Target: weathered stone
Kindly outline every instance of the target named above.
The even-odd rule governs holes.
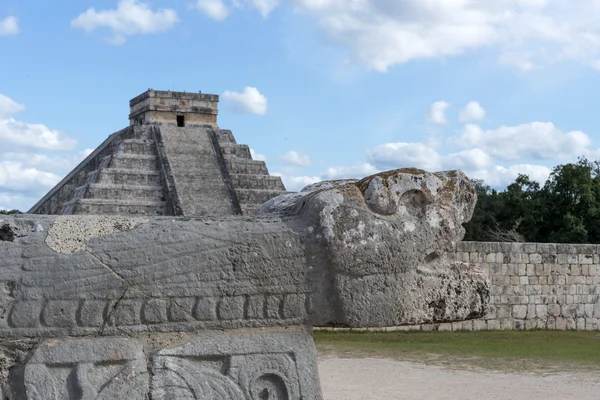
[[[475,197],[465,176],[460,171],[433,174],[418,170],[400,170],[396,172],[375,175],[356,182],[334,182],[321,189],[276,197],[263,204],[260,214],[301,218],[305,224],[300,232],[315,232],[314,239],[308,246],[315,259],[326,258],[331,269],[320,273],[335,275],[330,292],[339,305],[339,314],[328,318],[332,322],[353,326],[377,326],[435,322],[471,318],[485,315],[488,290],[484,275],[478,267],[451,260],[443,255],[444,251],[453,247],[463,234],[462,222],[469,219],[473,209]],[[411,287],[417,288],[424,296],[410,296],[398,297],[398,293]]]
[[[438,329],[440,323],[451,323],[453,329],[474,329],[470,319],[484,316],[488,311],[489,285],[481,267],[451,260],[447,254],[463,236],[462,224],[470,218],[475,202],[475,188],[461,172],[428,173],[420,170],[398,170],[371,176],[359,181],[326,183],[295,195],[285,195],[265,204],[258,218],[224,217],[210,219],[61,216],[16,216],[5,219],[10,226],[25,226],[26,235],[0,243],[7,251],[0,264],[8,285],[1,303],[8,313],[7,324],[0,326],[0,345],[28,336],[42,344],[22,368],[13,368],[14,374],[24,371],[24,377],[9,377],[11,400],[25,394],[37,398],[94,397],[176,399],[188,396],[187,387],[198,398],[321,398],[310,331],[300,325],[328,325],[361,328],[424,324],[421,329]]]

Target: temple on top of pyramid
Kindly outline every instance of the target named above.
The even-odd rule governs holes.
[[[71,172],[27,212],[37,214],[58,214],[62,215],[85,214],[142,215],[154,216],[167,215],[199,216],[222,215],[251,215],[266,201],[285,192],[281,178],[269,175],[265,162],[252,159],[249,146],[236,143],[231,131],[218,128],[217,121],[219,95],[155,90],[150,89],[130,101],[130,126],[111,135]]]

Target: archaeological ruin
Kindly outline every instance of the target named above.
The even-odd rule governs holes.
[[[460,321],[481,318],[489,312],[489,281],[481,266],[447,256],[464,234],[461,224],[470,218],[477,198],[472,183],[459,171],[432,173],[414,169],[390,171],[355,181],[326,182],[309,187],[299,193],[286,193],[280,179],[269,175],[263,162],[251,160],[247,146],[237,145],[230,132],[216,128],[216,95],[149,91],[131,101],[130,127],[112,135],[26,214],[0,218],[0,399],[224,399],[279,400],[322,399],[312,335],[312,326],[378,327]]]
[[[461,171],[431,172],[411,168],[383,172],[358,180],[321,182],[296,193],[287,193],[280,178],[269,175],[265,162],[252,159],[248,146],[237,144],[231,132],[217,127],[217,95],[149,90],[130,101],[130,126],[113,134],[24,215],[0,217],[0,399],[222,399],[281,400],[322,399],[311,327],[334,329],[428,330],[489,329],[598,329],[600,247],[518,243],[463,243],[463,223],[470,219],[477,199],[474,185]]]
[[[218,96],[210,94],[150,90],[130,100],[130,126],[109,136],[103,143],[27,212],[31,214],[70,215],[100,214],[105,215],[144,215],[149,216],[174,215],[195,216],[218,215],[251,215],[267,200],[286,191],[280,177],[269,175],[264,161],[253,160],[248,146],[236,143],[231,131],[219,129],[217,122]]]

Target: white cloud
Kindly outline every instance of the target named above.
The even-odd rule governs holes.
[[[421,143],[387,143],[372,149],[367,149],[368,158],[378,169],[387,170],[405,167],[413,167],[431,171],[460,169],[471,178],[483,179],[486,183],[494,187],[504,187],[513,182],[519,173],[526,174],[532,179],[544,184],[552,168],[543,165],[525,164],[511,165],[507,167],[496,164],[491,156],[479,148],[475,148],[445,155],[439,154],[435,149]],[[360,173],[350,177],[361,177]]]
[[[0,21],[0,36],[16,35],[20,32],[17,19],[13,16],[8,16]]]
[[[93,8],[90,8],[71,21],[71,26],[75,28],[79,28],[89,33],[99,28],[107,28],[111,30],[113,36],[108,40],[115,45],[123,44],[126,40],[127,36],[138,34],[149,34],[168,30],[173,27],[178,20],[176,12],[171,9],[166,9],[154,11],[145,3],[135,0],[120,0],[116,10],[107,10],[97,11]]]
[[[265,19],[278,4],[278,0],[251,0],[252,5],[257,9]]]
[[[25,110],[25,106],[16,102],[7,96],[0,94],[0,119],[1,119]]]
[[[40,124],[30,124],[18,121],[12,118],[0,119],[0,140],[3,144],[3,146],[12,145],[22,148],[33,148],[47,150],[75,150],[77,143],[75,140],[65,137],[61,132],[50,129],[44,125]]]
[[[95,149],[84,149],[84,150],[74,154],[68,154],[54,157],[43,154],[38,154],[19,152],[10,152],[1,154],[2,160],[16,162],[22,165],[23,167],[41,169],[49,171],[54,171],[69,172],[91,153]]]
[[[229,10],[222,0],[197,0],[195,7],[209,17],[217,21],[221,21],[225,20],[228,16],[230,11]]]
[[[303,153],[295,151],[289,151],[279,157],[280,160],[287,164],[292,165],[304,167],[310,166],[312,164],[311,160],[309,156]]]
[[[268,107],[268,102],[266,97],[256,88],[247,86],[242,93],[230,91],[225,91],[222,96],[225,101],[227,102],[230,109],[235,112],[256,114],[257,115],[265,115]]]
[[[25,109],[23,105],[16,102],[7,96],[0,94],[0,141],[3,145],[3,149],[8,149],[8,145],[13,145],[22,148],[32,148],[48,150],[74,150],[77,144],[76,141],[66,137],[58,131],[50,129],[44,125],[40,124],[31,124],[15,120],[11,115],[19,112]]]
[[[552,169],[546,166],[529,164],[519,164],[506,167],[497,165],[489,169],[476,171],[468,173],[468,176],[473,179],[482,179],[489,185],[493,187],[500,187],[504,188],[515,181],[519,174],[525,174],[529,176],[529,178],[543,185],[546,181]]]
[[[429,111],[427,118],[428,121],[439,125],[443,125],[447,123],[447,120],[445,114],[446,109],[451,105],[444,101],[437,101],[432,104]]]
[[[324,180],[317,176],[296,176],[275,172],[270,175],[282,177],[281,178],[287,190],[292,192],[296,192],[301,191],[305,187],[311,184]]]
[[[493,163],[493,159],[486,153],[480,149],[476,148],[442,156],[442,166],[446,169],[459,169],[467,171],[480,170],[492,167]]]
[[[0,164],[0,190],[29,191],[36,193],[42,193],[59,182],[60,177],[53,173],[39,170],[35,168],[30,168],[24,167],[22,163],[13,161],[2,161]]]
[[[585,133],[578,131],[563,132],[550,122],[534,122],[515,126],[504,126],[494,130],[484,130],[476,124],[469,124],[464,127],[462,135],[456,140],[457,144],[464,148],[477,147],[494,157],[504,161],[517,161],[527,159],[560,161],[572,159],[589,152],[588,146],[592,143],[590,139]]]
[[[416,167],[428,170],[435,170],[440,168],[442,164],[441,156],[433,148],[422,143],[413,143],[398,142],[394,143],[388,143],[372,148],[366,150],[367,156],[367,160],[379,170],[384,170],[408,167]]]
[[[267,159],[265,155],[258,153],[252,148],[250,148],[250,150],[251,156],[253,160],[262,161],[267,161]]]
[[[18,103],[5,95],[0,94],[0,206],[10,209],[16,208],[25,211],[49,189],[59,182],[60,176],[69,171],[88,155],[92,152],[92,149],[86,149],[76,153],[72,151],[78,146],[76,141],[55,130],[49,128],[41,124],[33,124],[14,120],[12,115],[25,109],[24,105]],[[65,151],[65,153],[55,156],[44,154],[48,151]],[[36,150],[30,153],[25,149]]]
[[[278,0],[230,0],[227,2],[224,0],[196,0],[194,7],[209,17],[217,21],[224,21],[230,14],[232,8],[251,8],[255,9],[265,18],[278,6],[279,2]]]
[[[466,105],[464,109],[460,111],[459,116],[459,121],[464,122],[477,121],[483,119],[485,116],[485,110],[479,103],[475,101],[471,101]]]
[[[327,180],[336,179],[364,178],[363,177],[377,173],[379,170],[373,165],[369,163],[363,163],[361,164],[357,164],[353,166],[342,166],[328,167],[323,177]]]
[[[457,0],[449,1],[415,0],[286,0],[298,10],[313,16],[318,20],[328,42],[336,42],[349,50],[350,60],[380,71],[385,71],[392,66],[419,59],[451,57],[479,50],[492,48],[496,51],[501,62],[525,70],[532,69],[538,66],[563,60],[575,60],[589,66],[600,65],[600,26],[596,22],[600,17],[600,5],[597,0],[578,0],[575,8],[572,1],[562,0],[495,0],[479,1]]]

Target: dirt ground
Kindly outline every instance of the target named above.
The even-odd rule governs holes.
[[[559,373],[543,375],[532,373],[487,372],[450,369],[438,366],[433,366],[416,363],[374,358],[342,358],[334,356],[321,356],[319,360],[319,370],[322,388],[325,400],[428,400],[432,399],[443,400],[509,400],[513,399],[544,400],[559,399],[596,400],[600,399],[600,374],[590,372],[572,373]]]

